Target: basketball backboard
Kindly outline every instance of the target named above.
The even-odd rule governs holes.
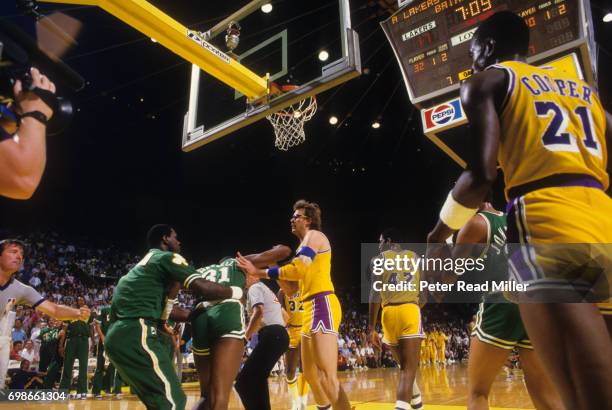
[[[191,72],[188,110],[184,120],[182,150],[190,151],[233,132],[300,101],[334,87],[360,75],[361,69],[358,34],[351,28],[349,0],[278,0],[274,1],[256,0],[249,2],[245,0],[240,9],[236,9],[236,1],[226,1],[226,10],[221,14],[225,16],[206,30],[189,32],[190,38],[203,46],[212,45],[221,60],[235,60],[252,72],[266,80],[269,92],[260,98],[248,99],[242,94],[193,65]],[[280,94],[270,93],[272,82],[280,86],[291,85],[298,86]],[[231,46],[237,41],[237,45],[232,51]]]

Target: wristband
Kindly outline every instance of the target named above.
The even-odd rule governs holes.
[[[242,288],[235,286],[230,286],[232,293],[231,299],[239,300],[241,299],[243,295],[243,291]]]
[[[39,111],[30,111],[32,112],[27,112],[20,115],[20,119],[19,120],[21,124],[22,119],[26,117],[29,117],[33,118],[43,124],[43,125],[47,126],[48,122],[48,118],[46,115]]]
[[[270,279],[275,279],[276,281],[279,277],[280,273],[280,268],[277,266],[273,266],[275,267],[270,267],[270,268],[266,270],[266,273]]]
[[[172,311],[173,307],[177,302],[177,300],[175,299],[166,299],[166,302],[164,310],[162,311],[161,318],[164,321],[168,320],[169,317]]]
[[[440,212],[439,217],[442,222],[450,228],[454,230],[458,230],[464,226],[469,220],[477,212],[477,208],[474,209],[466,207],[455,200],[452,195],[452,190],[448,195],[448,196]]]

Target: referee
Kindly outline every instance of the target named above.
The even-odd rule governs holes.
[[[235,387],[246,410],[271,410],[267,379],[271,371],[280,358],[287,350],[289,346],[289,339],[282,313],[280,304],[276,296],[265,284],[259,282],[249,287],[247,299],[247,308],[251,313],[251,318],[246,331],[246,336],[248,340],[260,328],[258,334],[258,343],[245,363],[237,378]]]
[[[59,320],[69,320],[76,319],[87,320],[91,314],[88,306],[82,306],[77,310],[63,305],[59,305],[47,300],[33,288],[20,282],[14,278],[14,274],[22,267],[24,259],[25,245],[22,241],[15,239],[0,240],[0,389],[4,387],[5,378],[8,366],[11,341],[11,331],[15,317],[14,306],[22,304],[30,306],[40,312]]]

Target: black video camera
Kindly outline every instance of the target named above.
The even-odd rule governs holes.
[[[69,100],[49,91],[40,89],[33,86],[30,71],[31,67],[36,67],[60,88],[64,86],[74,91],[82,90],[84,83],[83,78],[60,60],[54,60],[40,50],[35,41],[17,27],[5,20],[0,19],[0,102],[3,106],[2,112],[6,113],[10,111],[5,103],[13,97],[13,86],[17,80],[21,81],[23,89],[31,91],[39,96],[53,111],[53,115],[47,126],[47,135],[58,134],[66,128],[73,114],[73,107]]]

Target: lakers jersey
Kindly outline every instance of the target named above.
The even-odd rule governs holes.
[[[418,304],[419,298],[419,285],[420,271],[416,268],[417,254],[409,250],[402,250],[398,252],[390,250],[381,253],[384,259],[390,259],[394,260],[398,257],[403,261],[405,257],[411,262],[406,266],[408,270],[384,270],[382,274],[382,284],[392,284],[397,285],[403,282],[407,284],[414,284],[415,291],[402,291],[382,290],[380,293],[382,307],[388,304],[414,303]],[[397,267],[398,264],[393,264]]]
[[[284,301],[283,301],[285,309],[289,315],[289,319],[286,326],[302,326],[303,303],[299,292],[296,292],[293,296],[289,297],[288,295],[284,294]]]
[[[607,189],[610,180],[606,172],[607,154],[605,135],[606,124],[605,113],[597,94],[588,84],[561,71],[545,67],[541,68],[517,61],[508,61],[488,67],[505,70],[509,78],[508,90],[500,115],[500,144],[498,154],[498,161],[504,171],[506,196],[511,188],[557,174],[580,174],[594,177]]]
[[[331,248],[328,251],[318,252],[307,269],[307,271],[304,276],[300,281],[300,294],[303,300],[309,299],[312,296],[324,292],[334,292],[334,286],[331,279]]]

